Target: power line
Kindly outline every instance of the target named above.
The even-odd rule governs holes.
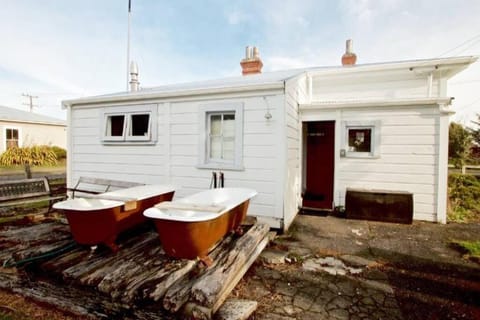
[[[480,33],[473,37],[463,42],[455,47],[444,52],[438,56],[438,58],[443,56],[465,45],[470,42],[471,42],[477,38],[479,38],[475,41],[469,46],[457,53],[458,54],[464,51],[474,45],[478,42],[480,41],[480,37]]]

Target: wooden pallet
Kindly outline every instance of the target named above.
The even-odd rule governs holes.
[[[90,315],[100,318],[122,317],[126,319],[164,319],[182,317],[201,319],[211,319],[236,285],[267,244],[269,227],[264,224],[255,224],[245,227],[244,236],[228,235],[209,254],[215,263],[207,268],[198,260],[172,259],[165,254],[155,231],[149,228],[122,235],[119,240],[120,250],[115,254],[101,248],[93,252],[89,248],[73,245],[68,226],[57,223],[45,223],[26,227],[13,227],[0,231],[0,259],[20,262],[53,250],[58,250],[70,244],[69,251],[54,257],[51,256],[26,264],[24,268],[0,268],[0,287],[9,289],[26,296],[79,314]]]

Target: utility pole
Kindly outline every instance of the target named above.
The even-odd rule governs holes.
[[[38,97],[39,96],[35,96],[28,94],[23,94],[21,95],[28,98],[28,102],[27,103],[23,103],[23,105],[25,105],[29,106],[30,113],[31,112],[33,111],[33,107],[37,107],[39,105],[34,105],[33,103],[33,99],[37,99]]]
[[[128,22],[127,41],[127,61],[126,65],[127,69],[126,78],[126,90],[128,93],[129,89],[129,83],[130,63],[130,39],[131,19],[131,0],[128,0]]]

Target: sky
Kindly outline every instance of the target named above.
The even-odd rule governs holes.
[[[130,58],[138,63],[140,86],[147,87],[241,75],[240,61],[243,57],[247,45],[257,46],[264,64],[263,72],[313,66],[340,66],[346,39],[353,39],[353,51],[358,55],[357,64],[457,56],[480,55],[480,1],[475,0],[193,0],[131,0],[131,25]],[[61,109],[61,100],[126,91],[127,60],[128,0],[0,0],[0,105],[28,110],[26,94],[34,95],[34,112],[65,119],[65,111]],[[455,97],[452,107],[457,112],[451,119],[468,126],[480,111],[480,60],[449,81],[448,95]]]

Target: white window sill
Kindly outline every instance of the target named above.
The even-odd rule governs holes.
[[[195,167],[198,169],[206,169],[221,170],[240,171],[244,171],[245,169],[243,166],[239,165],[230,164],[214,163],[207,163],[205,164],[199,164]]]
[[[113,141],[103,140],[102,143],[104,145],[155,145],[156,143],[156,141],[118,141],[111,140]]]
[[[365,152],[347,152],[345,156],[345,158],[349,158],[366,159],[379,159],[380,157],[380,155],[376,155],[371,153]]]

